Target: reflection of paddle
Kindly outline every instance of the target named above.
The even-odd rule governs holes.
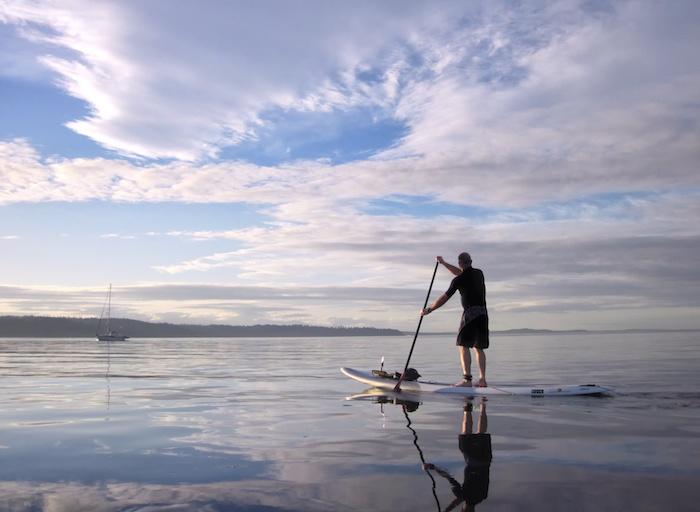
[[[416,430],[412,428],[412,423],[408,414],[406,406],[402,404],[402,409],[407,422],[406,427],[412,432],[413,436],[413,443],[417,449],[420,459],[421,459],[422,467],[426,467],[426,462],[422,451],[418,443],[418,436]],[[430,472],[426,470],[426,473],[429,477],[432,482],[432,493],[435,500],[437,506],[437,510],[440,511],[441,509],[440,503],[436,491],[436,482],[434,478]]]
[[[394,389],[395,392],[401,392],[400,386],[406,374],[418,335],[423,319],[423,315],[421,315],[419,321],[414,337],[412,344],[404,369]],[[428,303],[433,284],[436,274],[438,268],[439,262],[436,261],[435,267],[425,301],[423,308],[424,310],[426,308]]]

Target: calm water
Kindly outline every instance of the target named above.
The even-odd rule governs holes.
[[[471,403],[455,397],[422,397],[422,403],[398,403],[396,397],[345,398],[365,391],[362,385],[342,377],[337,367],[375,368],[383,354],[389,369],[401,368],[412,338],[256,339],[161,339],[102,344],[89,340],[0,340],[0,510],[23,511],[344,511],[378,511],[487,510],[699,510],[700,486],[700,333],[494,337],[489,352],[489,380],[494,384],[597,383],[617,388],[615,397],[530,398],[499,397]],[[455,380],[461,375],[451,337],[426,335],[419,340],[412,363],[425,377]]]

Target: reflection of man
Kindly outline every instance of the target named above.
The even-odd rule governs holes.
[[[444,511],[450,511],[463,502],[462,511],[474,511],[475,505],[486,499],[488,495],[490,464],[492,459],[491,436],[487,432],[487,420],[485,402],[480,404],[477,428],[477,433],[473,433],[472,405],[470,401],[464,409],[461,434],[459,436],[459,447],[465,459],[464,480],[462,485],[446,471],[432,464],[425,464],[424,468],[429,471],[433,469],[441,476],[448,480],[456,497]]]

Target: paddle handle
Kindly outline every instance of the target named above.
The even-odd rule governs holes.
[[[416,342],[420,329],[423,319],[423,315],[421,314],[419,321],[413,340],[408,356],[404,369],[394,389],[395,392],[400,392],[400,386],[404,378],[404,376],[408,368],[410,361]],[[436,261],[430,284],[428,290],[424,304],[423,309],[427,307],[437,270],[439,265],[439,261]]]

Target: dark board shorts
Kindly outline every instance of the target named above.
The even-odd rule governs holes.
[[[468,321],[466,311],[462,316],[459,331],[456,342],[457,346],[472,347],[481,349],[485,349],[489,347],[489,338],[488,315],[482,314]]]
[[[461,497],[470,505],[475,505],[487,498],[488,494],[490,475],[490,465],[492,457],[491,438],[489,434],[463,434],[459,436],[459,446],[465,458],[464,480],[461,489]]]

